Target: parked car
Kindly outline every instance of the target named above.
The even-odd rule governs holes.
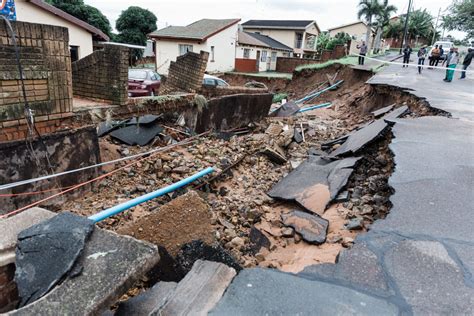
[[[229,86],[229,84],[225,81],[217,77],[205,74],[203,80],[203,86],[208,86],[212,87],[219,86]]]
[[[443,50],[444,52],[442,56],[440,56],[440,60],[445,60],[450,49],[450,48],[454,46],[455,45],[451,42],[447,41],[438,41],[434,43],[429,52],[428,56],[430,57],[431,59],[432,51],[437,44],[439,48],[440,44],[441,45],[443,46]]]
[[[157,95],[160,87],[161,82],[161,78],[159,74],[152,70],[148,69],[130,69],[128,76],[128,93],[129,97],[150,96]]]

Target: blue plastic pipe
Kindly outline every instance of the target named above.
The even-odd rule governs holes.
[[[209,167],[189,177],[179,181],[171,185],[128,201],[105,210],[89,217],[88,218],[96,223],[101,221],[107,218],[122,212],[135,206],[155,198],[159,197],[176,190],[187,185],[192,182],[202,177],[215,171],[215,168]]]
[[[323,104],[311,106],[309,107],[300,109],[297,113],[301,113],[309,111],[316,109],[328,107],[333,103],[323,103]]]
[[[344,80],[340,80],[333,85],[324,89],[306,96],[303,98],[296,101],[294,102],[297,104],[310,100],[320,95],[324,92],[334,88],[338,86],[340,84],[344,82]]]

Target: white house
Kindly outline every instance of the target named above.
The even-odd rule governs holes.
[[[288,57],[293,53],[293,48],[289,47],[278,41],[268,36],[256,33],[239,31],[238,36],[238,41],[235,58],[235,71],[246,72],[251,72],[272,71],[276,70],[277,57]]]
[[[311,57],[316,54],[317,44],[317,38],[321,32],[319,27],[315,21],[311,20],[250,20],[242,24],[243,31],[257,33],[269,36],[274,39],[293,49],[293,55],[299,57]]]
[[[67,27],[69,34],[69,42],[71,53],[71,60],[73,61],[85,57],[93,52],[93,41],[109,41],[109,37],[100,30],[77,18],[41,0],[15,0],[16,21],[19,21]]]
[[[167,75],[169,67],[171,61],[175,61],[177,57],[188,52],[198,52],[202,50],[209,52],[209,60],[207,66],[207,72],[223,72],[233,70],[234,66],[238,27],[239,19],[203,19],[186,26],[170,26],[156,31],[149,34],[150,38],[155,41],[155,49],[157,72]]]
[[[366,41],[367,25],[364,21],[357,21],[352,23],[346,24],[328,29],[329,34],[332,38],[338,33],[342,32],[346,33],[350,35],[352,39],[351,43],[351,47],[349,49],[349,53],[358,53],[357,45],[361,44],[363,40]],[[375,35],[375,31],[372,27],[372,33],[370,39],[374,40]]]

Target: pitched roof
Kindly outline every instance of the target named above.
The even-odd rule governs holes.
[[[63,19],[84,29],[91,33],[95,36],[103,40],[108,41],[110,40],[108,36],[99,29],[71,15],[47,3],[43,2],[43,0],[28,0],[26,1],[42,9]]]
[[[183,39],[203,41],[216,34],[241,21],[238,19],[202,19],[186,26],[170,26],[153,32],[148,35],[151,37],[167,39]]]
[[[243,27],[261,27],[282,28],[299,28],[303,29],[305,28],[309,25],[315,21],[312,20],[250,20],[242,24]]]
[[[289,51],[293,51],[293,49],[274,39],[268,36],[260,34],[248,32],[244,32],[240,31],[238,34],[238,40],[240,44],[243,44],[255,46],[266,47],[281,50]]]

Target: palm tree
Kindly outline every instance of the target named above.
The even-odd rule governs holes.
[[[408,25],[408,30],[410,38],[421,37],[427,39],[431,39],[434,31],[433,21],[433,17],[426,9],[420,10],[422,9],[417,9],[411,13],[410,18]]]
[[[375,48],[375,52],[377,53],[380,49],[381,39],[383,31],[384,28],[389,25],[390,21],[390,16],[397,11],[396,7],[388,4],[388,0],[383,0],[383,2],[379,4],[379,8],[378,12],[375,17],[376,19],[376,29]]]
[[[373,18],[379,13],[380,7],[378,0],[360,0],[359,4],[358,5],[359,9],[357,14],[359,19],[364,18],[367,25],[366,40],[368,51],[370,51],[371,47],[370,38],[371,40]]]

